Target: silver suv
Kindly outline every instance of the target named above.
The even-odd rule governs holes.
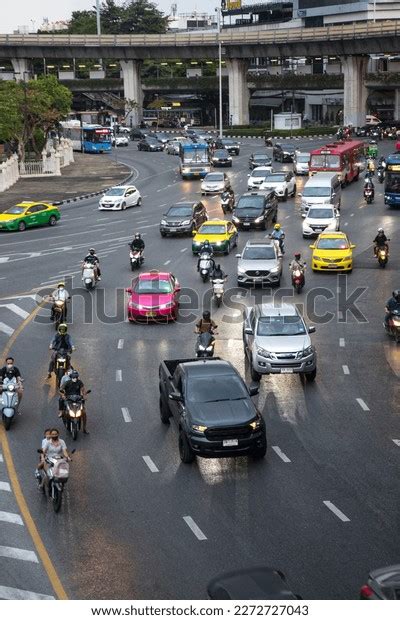
[[[239,258],[237,269],[237,280],[238,286],[246,284],[262,284],[264,283],[279,286],[282,272],[282,255],[278,253],[275,244],[268,243],[261,241],[248,241],[245,246],[242,253],[235,256]]]
[[[312,381],[316,378],[317,366],[317,357],[315,349],[311,342],[309,334],[315,332],[315,327],[306,325],[294,304],[283,304],[279,306],[272,304],[264,304],[251,307],[247,307],[244,312],[243,333],[244,350],[250,365],[251,376],[254,381],[260,381],[262,374],[278,373],[285,374],[301,373],[308,381]]]

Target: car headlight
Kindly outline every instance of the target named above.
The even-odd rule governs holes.
[[[192,427],[193,430],[200,433],[204,433],[207,429],[207,426],[201,425],[199,425],[193,424]]]
[[[235,216],[232,216],[232,221],[236,223],[239,223],[240,221],[240,220],[237,216],[233,215]]]
[[[312,230],[309,224],[304,222],[303,223],[303,230],[311,231]]]
[[[181,226],[190,225],[191,221],[190,220],[186,220],[182,222],[181,221]]]
[[[145,307],[144,306],[135,302],[130,301],[128,305],[129,305],[129,308],[133,308],[141,310]]]
[[[347,255],[342,259],[346,261],[346,260],[350,260],[352,259],[352,255],[351,253]]]
[[[305,357],[312,354],[314,350],[314,347],[311,345],[302,351],[302,357]]]
[[[260,347],[257,347],[257,354],[261,356],[262,357],[269,359],[272,359],[271,353]]]
[[[158,307],[161,309],[165,309],[173,307],[174,303],[173,301],[170,301],[164,304],[162,304]]]
[[[256,430],[260,428],[262,424],[261,418],[257,417],[256,419],[249,423],[250,427],[254,430]]]
[[[228,158],[228,161],[232,161],[232,157],[230,155]]]
[[[279,268],[278,266],[270,269],[270,273],[277,273],[279,272]]]
[[[201,242],[197,241],[196,242],[195,240],[194,245],[199,246],[201,245]]]
[[[263,221],[264,220],[264,216],[263,215],[255,219],[255,223],[259,223]]]
[[[213,243],[218,246],[222,244],[223,243],[225,242],[222,241],[217,241]]]
[[[313,260],[320,261],[322,260],[320,256],[316,255],[314,255],[313,258]]]
[[[160,223],[162,225],[167,225],[167,221],[163,219],[162,219]]]

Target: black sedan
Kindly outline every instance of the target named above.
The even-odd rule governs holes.
[[[162,237],[175,234],[190,234],[191,236],[193,230],[197,230],[208,219],[207,212],[202,202],[196,202],[187,202],[177,203],[169,208],[167,212],[162,217],[160,224],[160,233]]]
[[[213,153],[211,159],[212,163],[214,167],[223,166],[228,167],[232,167],[232,158],[227,150],[223,149],[216,149]]]
[[[139,141],[138,144],[138,150],[143,151],[162,151],[164,150],[164,146],[155,138],[149,137],[145,137],[145,138]]]
[[[240,152],[240,143],[236,140],[229,138],[217,138],[216,142],[215,143],[216,148],[221,149],[226,149],[229,153],[230,154],[238,156]]]
[[[301,599],[301,597],[293,593],[289,587],[286,581],[285,575],[279,570],[267,567],[257,567],[253,568],[243,569],[225,573],[212,579],[208,585],[207,589],[210,600],[282,600]]]
[[[250,155],[249,162],[249,167],[251,170],[259,166],[270,166],[272,165],[272,161],[270,157],[266,154],[262,152],[258,152],[260,153],[253,153]]]
[[[296,146],[292,144],[280,144],[276,143],[273,148],[273,157],[274,161],[287,162],[293,162],[296,150]]]

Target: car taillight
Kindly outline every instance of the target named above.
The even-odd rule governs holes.
[[[365,585],[361,587],[360,592],[360,598],[363,599],[370,599],[373,597],[374,593],[372,589],[369,585]]]

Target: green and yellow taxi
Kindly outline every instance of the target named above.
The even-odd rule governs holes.
[[[229,254],[231,248],[237,246],[238,232],[235,226],[229,221],[217,219],[213,219],[207,221],[202,224],[198,231],[193,231],[194,237],[192,243],[192,250],[193,254],[198,254],[203,243],[208,240],[213,249],[213,253],[220,253]]]
[[[315,243],[309,247],[313,250],[311,264],[313,271],[344,271],[351,272],[353,265],[353,254],[352,250],[356,247],[355,244],[351,244],[347,235],[343,232],[326,232],[319,235]]]
[[[30,227],[43,226],[47,225],[54,226],[60,218],[60,212],[58,208],[50,203],[32,202],[24,201],[8,209],[0,214],[0,231],[23,231]]]

